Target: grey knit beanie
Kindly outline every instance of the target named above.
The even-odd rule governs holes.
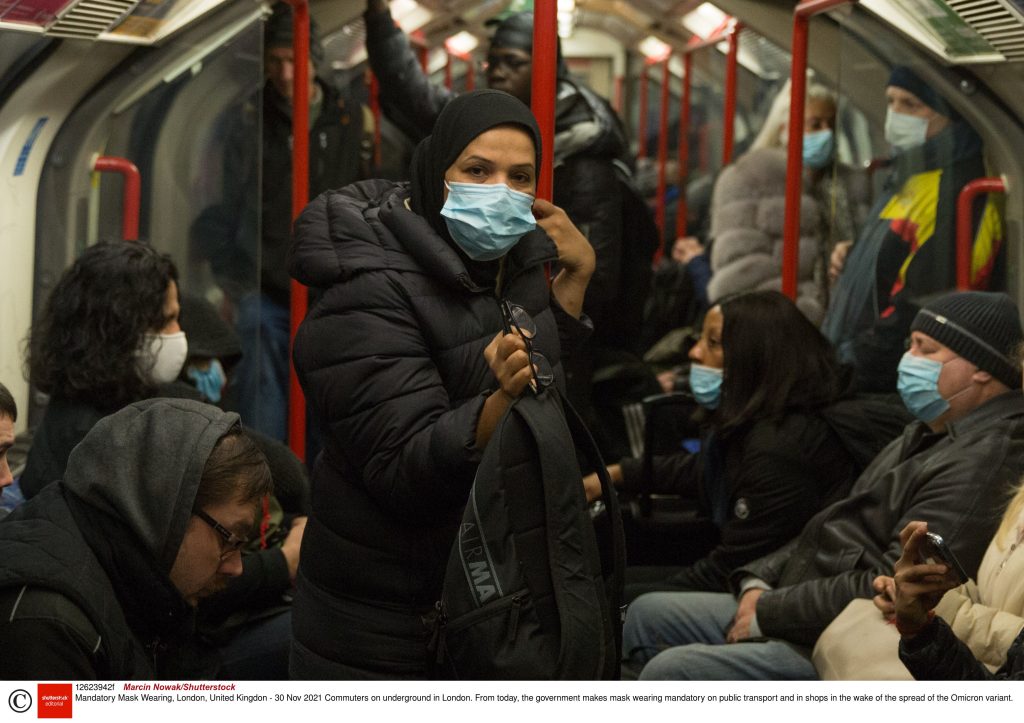
[[[911,331],[920,331],[946,346],[982,370],[988,372],[1012,389],[1021,389],[1021,366],[1015,359],[1015,350],[1024,339],[1018,310],[1015,304],[1006,294],[972,291],[954,293],[942,297],[920,309],[911,326]]]

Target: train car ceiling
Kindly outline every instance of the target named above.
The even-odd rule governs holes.
[[[85,39],[141,45],[149,45],[158,43],[205,15],[227,0],[108,0],[14,0],[5,5],[0,15],[0,30],[8,29],[40,33],[51,37]]]

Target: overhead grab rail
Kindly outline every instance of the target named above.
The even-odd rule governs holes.
[[[795,302],[797,292],[797,268],[799,251],[800,201],[802,189],[803,160],[802,155],[809,21],[812,16],[842,5],[857,3],[857,0],[802,0],[794,10],[794,20],[791,49],[792,58],[790,108],[788,126],[787,159],[782,268],[782,292]]]
[[[294,74],[292,121],[292,220],[296,219],[309,201],[308,169],[309,113],[309,17],[308,0],[286,0],[292,6]],[[290,312],[288,431],[288,445],[300,460],[305,460],[306,432],[306,415],[305,398],[298,380],[293,360],[294,342],[298,328],[307,313],[308,297],[306,287],[293,279],[291,283]]]
[[[973,227],[973,202],[978,195],[985,193],[1005,193],[1006,185],[1002,178],[986,177],[973,180],[965,184],[958,197],[957,208],[956,269],[957,287],[959,291],[971,290],[973,286],[971,277],[972,265],[973,237],[972,231]]]
[[[127,241],[137,241],[139,237],[139,225],[141,201],[141,175],[136,165],[126,158],[109,156],[95,156],[92,166],[93,171],[100,173],[119,173],[123,178],[122,209],[122,238]]]

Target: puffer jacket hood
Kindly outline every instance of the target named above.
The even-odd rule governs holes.
[[[188,400],[152,399],[133,404],[99,421],[70,455],[63,485],[68,495],[120,521],[165,573],[170,571],[183,540],[206,462],[217,441],[240,422],[237,414],[224,412],[212,406]]]
[[[554,158],[556,167],[569,157],[579,153],[608,158],[620,162],[622,171],[628,176],[632,173],[632,163],[628,151],[628,144],[621,122],[605,101],[588,88],[564,77],[559,79],[556,107]]]

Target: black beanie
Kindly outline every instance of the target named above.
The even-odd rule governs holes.
[[[502,20],[491,19],[484,24],[489,26],[496,25],[495,31],[490,40],[490,48],[507,48],[521,50],[532,54],[534,16],[532,12],[526,11],[510,15]],[[556,39],[557,46],[556,53],[557,77],[568,77],[568,70],[563,58],[560,39]]]
[[[189,357],[210,358],[218,358],[227,370],[243,355],[240,340],[233,327],[223,320],[213,305],[203,297],[183,293],[180,297],[180,306],[179,323],[187,338]]]
[[[264,49],[274,47],[292,47],[293,39],[292,11],[291,6],[283,2],[274,3],[271,15],[267,18],[264,30]],[[310,17],[309,53],[314,65],[319,67],[325,59],[325,50],[319,38],[318,30],[314,19]]]
[[[911,326],[911,331],[919,331],[933,338],[982,370],[989,373],[1012,389],[1021,389],[1021,367],[1015,360],[1015,350],[1024,338],[1017,306],[1006,294],[971,291],[949,294],[929,304],[919,311]]]
[[[891,72],[887,85],[901,88],[910,92],[935,111],[947,117],[954,117],[954,112],[945,100],[930,86],[908,67],[904,66],[895,66]]]

